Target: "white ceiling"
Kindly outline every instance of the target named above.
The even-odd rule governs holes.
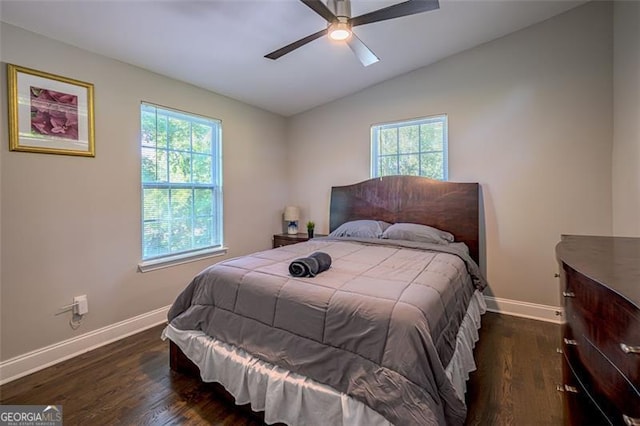
[[[0,0],[0,20],[63,42],[205,88],[285,116],[290,116],[431,63],[541,21],[579,5],[585,1],[505,0],[497,1],[475,0],[440,0],[440,10],[356,27],[354,32],[381,60],[377,63],[364,68],[346,45],[321,38],[275,61],[262,57],[267,53],[324,28],[326,22],[298,0],[60,0],[56,1]],[[401,0],[352,0],[352,17],[396,3]]]

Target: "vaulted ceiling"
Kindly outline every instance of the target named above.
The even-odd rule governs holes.
[[[181,0],[69,0],[45,1],[0,0],[0,20],[39,34],[222,94],[285,116],[296,114],[391,78],[430,64],[451,55],[497,38],[544,20],[579,5],[585,1],[501,0],[497,1],[475,0],[441,0],[439,10],[356,27],[354,32],[381,60],[365,68],[345,44],[322,37],[275,61],[264,58],[265,54],[326,27],[326,22],[299,0],[213,0],[203,1]],[[352,17],[396,3],[400,0],[352,0]]]

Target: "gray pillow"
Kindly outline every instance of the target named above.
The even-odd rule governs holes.
[[[419,242],[442,244],[448,244],[454,241],[454,237],[451,233],[428,226],[424,225],[409,223],[396,223],[387,228],[383,233],[382,238],[387,239],[405,240]]]
[[[383,232],[391,225],[383,221],[367,220],[357,220],[355,221],[351,221],[344,223],[328,235],[331,237],[347,237],[370,238],[381,238]]]

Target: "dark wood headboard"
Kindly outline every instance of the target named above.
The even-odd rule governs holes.
[[[404,222],[428,225],[452,233],[458,242],[464,242],[469,248],[470,256],[479,263],[479,183],[464,183],[444,182],[416,176],[388,176],[368,180],[348,186],[332,187],[330,213],[330,231],[334,230],[344,222],[365,219],[380,220],[392,223]]]

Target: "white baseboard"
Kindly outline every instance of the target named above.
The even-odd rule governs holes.
[[[0,385],[4,384],[71,358],[105,345],[166,322],[167,315],[170,305],[84,334],[7,360],[0,363]],[[558,316],[556,312],[561,312],[563,308],[505,299],[484,296],[488,311],[493,312],[555,323],[562,323],[562,316]]]
[[[171,306],[166,306],[155,310],[63,341],[30,352],[7,360],[0,363],[0,385],[4,384],[76,356],[163,323],[167,321],[167,312]]]
[[[550,306],[499,298],[495,298],[490,296],[484,296],[487,306],[487,311],[503,314],[550,322],[561,324],[563,322],[562,309],[561,307]]]

